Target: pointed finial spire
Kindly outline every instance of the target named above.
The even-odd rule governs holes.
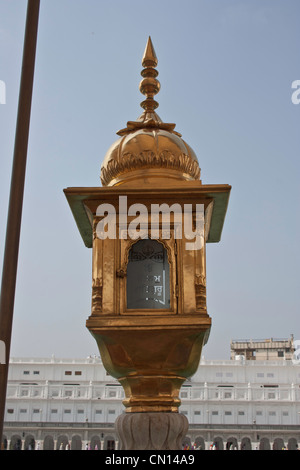
[[[178,137],[182,135],[174,131],[175,124],[169,123],[163,123],[159,116],[156,114],[155,109],[159,106],[157,101],[154,100],[154,96],[160,91],[160,83],[157,79],[158,73],[156,69],[158,62],[152,42],[151,37],[149,36],[142,60],[142,66],[145,68],[140,72],[143,78],[139,86],[141,93],[145,95],[146,99],[141,104],[141,106],[144,110],[141,116],[135,121],[127,121],[127,127],[118,131],[117,134],[121,136],[125,135],[134,130],[145,128],[156,128],[163,129],[178,135]]]
[[[144,53],[144,55],[142,61],[142,66],[144,67],[148,67],[148,66],[152,67],[156,67],[158,63],[157,57],[154,49],[152,41],[150,36],[149,36]]]
[[[154,96],[159,92],[160,88],[160,82],[157,80],[158,72],[155,68],[157,66],[158,62],[152,42],[150,36],[149,36],[142,61],[142,65],[144,68],[141,73],[143,79],[140,83],[139,88],[142,94],[146,95],[146,99],[141,103],[141,107],[147,112],[152,112],[158,107],[158,103],[154,100]]]

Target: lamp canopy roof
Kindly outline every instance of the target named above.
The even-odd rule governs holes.
[[[146,184],[155,181],[160,181],[165,178],[179,180],[200,180],[200,169],[196,155],[189,145],[184,141],[179,133],[175,131],[175,123],[164,123],[155,111],[159,105],[154,98],[160,89],[160,83],[157,78],[158,73],[156,69],[158,62],[151,38],[149,37],[142,60],[143,69],[141,73],[142,79],[139,86],[140,91],[146,98],[140,103],[144,111],[136,121],[127,121],[127,127],[116,132],[120,137],[111,146],[107,152],[101,168],[101,181],[104,186],[113,186],[131,182],[135,180],[143,179]]]

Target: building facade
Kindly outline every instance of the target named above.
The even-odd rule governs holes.
[[[183,442],[183,447],[203,449],[210,449],[212,445],[218,449],[297,449],[300,442],[300,362],[295,360],[260,361],[246,360],[240,355],[233,360],[202,360],[196,374],[184,383],[181,389],[181,403],[180,412],[186,415],[189,421],[189,430]],[[114,428],[114,423],[118,415],[124,412],[122,401],[124,397],[123,390],[117,381],[108,375],[99,357],[89,357],[85,359],[72,360],[54,358],[33,359],[15,358],[11,359],[6,403],[3,446],[7,449],[43,449],[48,450],[71,449],[96,449],[111,450],[119,448],[118,437]]]
[[[255,340],[250,339],[242,340],[235,340],[231,341],[231,359],[234,359],[239,356],[243,356],[247,360],[282,360],[280,359],[291,360],[294,358],[295,350],[294,338],[292,334],[289,339],[273,339],[275,338]]]

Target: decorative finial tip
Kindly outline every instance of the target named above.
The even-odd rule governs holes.
[[[126,129],[122,129],[116,133],[121,136],[126,135],[133,130],[145,128],[156,128],[163,129],[176,134],[181,137],[179,133],[174,131],[175,124],[169,123],[163,123],[159,116],[156,114],[155,109],[159,106],[158,102],[154,100],[154,96],[160,91],[160,83],[157,77],[159,73],[156,69],[158,62],[151,38],[149,35],[142,61],[143,70],[141,72],[142,79],[139,85],[139,88],[142,94],[145,95],[146,99],[140,103],[140,104],[144,111],[140,117],[135,121],[128,121]]]
[[[160,91],[160,84],[156,77],[158,76],[158,72],[155,68],[158,62],[152,42],[150,36],[149,36],[142,61],[142,64],[144,68],[141,73],[143,79],[140,83],[140,89],[141,93],[145,95],[146,99],[141,104],[142,108],[146,111],[153,111],[158,107],[158,103],[152,98]]]
[[[158,63],[158,61],[156,55],[151,38],[150,36],[149,36],[144,53],[144,55],[142,61],[142,66],[145,67],[156,67]]]

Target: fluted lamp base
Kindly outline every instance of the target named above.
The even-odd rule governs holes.
[[[115,426],[121,445],[119,450],[182,450],[182,441],[188,430],[188,419],[183,415],[178,413],[158,412],[147,412],[145,413],[126,413],[119,416],[116,421]]]

